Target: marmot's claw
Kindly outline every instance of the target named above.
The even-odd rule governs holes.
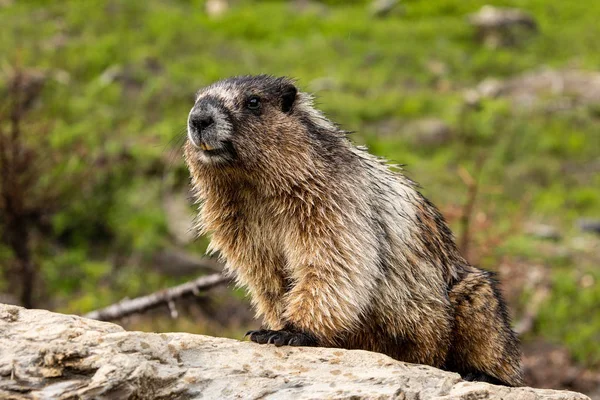
[[[294,346],[317,346],[318,342],[316,338],[312,335],[307,333],[299,332],[293,332],[288,336],[287,345]]]
[[[315,346],[317,343],[315,339],[310,335],[299,332],[292,332],[284,330],[277,331],[269,330],[259,330],[257,331],[248,331],[246,336],[250,336],[250,341],[260,344],[273,344],[278,347],[287,345],[292,346]]]
[[[248,331],[247,331],[243,337],[244,338],[248,337],[246,336],[251,336],[252,334],[260,332],[261,331],[254,330],[250,330]]]
[[[280,347],[284,345],[288,345],[290,341],[290,337],[294,334],[286,331],[275,331],[270,335],[268,339],[267,344],[273,344],[278,347]]]
[[[301,346],[304,344],[302,344],[303,342],[300,337],[296,336],[292,336],[294,337],[289,338],[287,345],[294,346]]]
[[[249,335],[251,341],[260,344],[266,344],[270,338],[272,336],[277,333],[277,331],[267,330],[262,329],[260,330],[254,330],[248,331],[246,335]]]

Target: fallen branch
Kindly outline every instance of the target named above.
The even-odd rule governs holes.
[[[529,300],[523,316],[516,324],[514,330],[519,336],[521,336],[529,332],[533,329],[535,321],[537,318],[540,308],[551,292],[550,287],[546,284],[540,284],[540,285]]]
[[[173,318],[177,318],[177,311],[174,306],[174,300],[193,295],[197,295],[203,290],[207,290],[225,283],[230,279],[218,273],[201,277],[193,281],[189,282],[153,293],[149,295],[131,299],[126,299],[102,309],[85,314],[84,317],[97,320],[106,321],[116,320],[134,314],[139,313],[164,305],[168,306]]]

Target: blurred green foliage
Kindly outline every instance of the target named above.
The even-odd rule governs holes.
[[[42,235],[35,254],[42,276],[39,300],[62,311],[83,312],[132,296],[145,294],[190,277],[173,278],[144,267],[159,250],[173,246],[161,200],[165,194],[185,189],[188,177],[180,155],[187,115],[197,88],[230,75],[264,73],[296,77],[301,88],[318,93],[318,106],[377,154],[406,165],[407,173],[422,184],[424,193],[444,210],[464,204],[467,191],[456,170],[460,167],[472,172],[483,157],[477,206],[492,222],[486,237],[502,234],[520,218],[553,224],[567,237],[579,235],[572,223],[581,216],[600,217],[600,175],[590,167],[600,159],[599,105],[576,107],[550,112],[546,108],[516,109],[507,98],[483,99],[475,106],[466,105],[463,92],[489,77],[506,78],[542,67],[600,69],[600,2],[569,2],[557,0],[510,0],[494,2],[499,6],[519,7],[535,15],[540,32],[513,47],[492,49],[479,44],[464,17],[487,3],[482,0],[402,1],[402,12],[380,20],[369,16],[368,2],[326,1],[326,6],[299,8],[290,1],[237,1],[225,15],[214,19],[204,13],[204,1],[29,0],[0,7],[0,69],[15,65],[42,70],[46,77],[45,90],[35,107],[51,126],[51,152],[68,152],[61,165],[47,174],[70,176],[69,172],[86,171],[94,176],[93,185],[83,185],[51,217],[51,229]],[[594,311],[600,303],[596,258],[583,258],[558,266],[554,256],[540,253],[537,241],[516,235],[478,260],[482,266],[494,270],[502,258],[547,264],[554,290],[544,306],[534,334],[566,343],[579,360],[600,365],[600,321]],[[401,127],[418,118],[439,118],[451,128],[452,138],[440,144],[416,142],[406,135],[380,134],[381,124],[397,122]],[[582,289],[576,277],[592,273],[594,283]],[[185,247],[200,254],[207,244],[205,238]],[[11,255],[0,246],[0,263],[7,263]]]
[[[588,271],[584,274],[570,269],[562,269],[554,273],[552,279],[552,293],[550,299],[541,310],[539,318],[539,330],[557,342],[564,342],[571,350],[577,359],[584,360],[593,365],[600,365],[600,354],[599,350],[600,336],[600,314],[597,307],[600,303],[600,274],[597,269]]]

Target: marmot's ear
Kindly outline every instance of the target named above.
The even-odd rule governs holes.
[[[281,107],[283,112],[288,113],[292,110],[293,105],[296,99],[297,91],[296,87],[291,84],[284,86],[282,93],[282,98]]]

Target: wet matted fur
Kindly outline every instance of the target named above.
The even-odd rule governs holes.
[[[264,329],[249,332],[253,341],[281,345],[319,345],[378,351],[402,361],[426,364],[458,372],[467,379],[482,380],[514,386],[523,384],[518,341],[510,326],[505,306],[492,274],[469,265],[458,251],[452,234],[440,213],[417,189],[416,184],[384,161],[353,145],[347,138],[347,134],[315,108],[309,95],[299,91],[290,79],[262,75],[228,78],[199,91],[188,120],[188,141],[185,147],[185,156],[199,204],[199,232],[211,235],[210,250],[218,252],[239,284],[247,288]]]

